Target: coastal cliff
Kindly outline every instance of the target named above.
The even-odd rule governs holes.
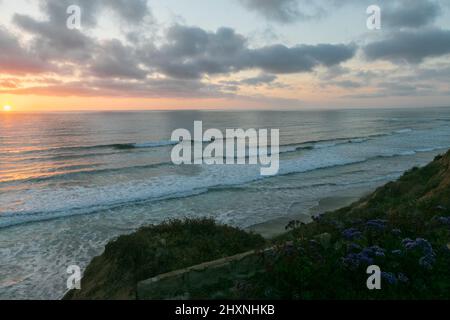
[[[256,269],[265,271],[236,279],[231,287],[228,283],[215,288],[216,292],[196,290],[195,294],[186,293],[186,298],[219,298],[318,299],[450,299],[450,151],[423,167],[411,169],[396,181],[379,188],[371,194],[347,207],[315,217],[313,223],[305,224],[293,220],[286,228],[285,234],[269,242],[256,235],[225,226],[220,226],[209,220],[176,221],[142,229],[131,235],[121,237],[108,244],[103,254],[92,261],[85,272],[81,291],[69,291],[65,299],[135,299],[138,282],[161,274],[256,249],[254,255],[260,255],[262,259],[252,260]],[[381,290],[368,290],[366,283],[368,276],[366,268],[371,265],[377,265],[381,270],[382,281]],[[271,247],[270,252],[257,250]]]

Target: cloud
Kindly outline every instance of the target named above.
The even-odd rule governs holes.
[[[151,10],[147,4],[147,0],[103,0],[102,3],[103,5],[108,6],[120,16],[124,20],[131,24],[135,24],[140,22],[147,16],[151,16]]]
[[[289,24],[301,21],[305,21],[322,18],[326,16],[331,12],[337,8],[350,4],[355,4],[360,5],[364,0],[317,0],[313,1],[309,0],[237,0],[242,6],[251,11],[255,12],[270,21],[282,24]],[[368,3],[366,7],[373,3],[368,0],[365,0]]]
[[[150,44],[142,51],[143,61],[150,68],[174,78],[183,78],[187,79],[200,78],[206,75],[223,74],[251,69],[258,69],[266,73],[281,74],[309,72],[319,65],[330,67],[341,63],[350,59],[354,56],[356,49],[353,45],[337,44],[300,45],[292,47],[288,47],[281,44],[256,48],[250,48],[245,37],[236,33],[232,28],[220,28],[215,32],[208,32],[200,28],[175,25],[167,32],[165,44],[159,47]]]
[[[274,82],[277,78],[278,77],[272,74],[261,73],[258,76],[245,79],[240,82],[240,83],[253,86],[257,86]]]
[[[216,33],[206,31],[197,27],[188,27],[179,25],[175,25],[168,30],[165,37],[167,42],[159,47],[154,46],[153,43],[147,45],[142,51],[142,60],[148,67],[174,78],[184,79],[201,78],[205,73],[210,75],[230,72],[236,69],[237,60],[246,46],[246,40],[243,36],[236,34],[234,30],[229,28],[219,28]]]
[[[125,21],[130,24],[139,24],[147,16],[151,16],[151,10],[147,4],[147,0],[41,0],[41,8],[47,15],[50,21],[60,25],[65,25],[67,17],[67,8],[71,5],[77,5],[81,8],[82,18],[82,23],[84,27],[92,27],[96,25],[98,16],[105,10],[109,9],[118,17],[123,21]]]
[[[16,36],[10,33],[6,30],[0,27],[0,65],[1,73],[17,74],[38,73],[55,69],[50,64],[40,59],[34,55],[27,49],[22,47]]]
[[[348,5],[361,9],[362,14],[364,8],[376,3],[370,0],[318,0],[314,1],[302,0],[237,0],[247,9],[257,13],[270,21],[282,24],[287,24],[321,18],[329,14],[338,8]],[[441,6],[438,0],[379,0],[378,3],[382,9],[382,14],[383,24],[390,27],[401,28],[401,27],[418,28],[432,24],[441,13]]]
[[[441,13],[441,9],[440,5],[437,1],[429,0],[409,0],[407,3],[391,1],[383,4],[383,8],[382,15],[383,23],[390,27],[401,28],[401,27],[416,28],[420,28],[429,25],[434,22]]]
[[[400,31],[392,33],[383,40],[373,42],[365,46],[363,50],[366,56],[371,59],[387,60],[396,63],[400,62],[419,63],[425,59],[431,57],[436,57],[450,54],[450,31],[441,29],[431,28],[425,29]]]
[[[90,57],[90,54],[95,46],[95,41],[78,30],[71,30],[66,28],[65,24],[62,26],[57,22],[53,20],[47,21],[39,21],[29,16],[17,14],[12,18],[14,23],[23,30],[36,36],[31,41],[32,50],[42,59],[57,60],[84,61]]]
[[[326,85],[334,85],[339,87],[348,89],[359,88],[363,86],[363,84],[357,81],[349,80],[339,80],[337,81],[330,82]]]
[[[353,58],[357,48],[353,44],[348,45],[342,44],[335,45],[329,44],[319,44],[317,45],[300,45],[292,47],[287,47],[283,45],[274,45],[248,51],[249,67],[259,68],[266,72],[278,74],[284,74],[306,72],[313,71],[314,68],[321,65],[329,67],[339,64]]]
[[[299,6],[298,0],[240,0],[241,3],[248,9],[256,12],[262,15],[269,20],[271,20],[282,23],[290,23],[295,21],[304,16],[304,14],[300,11]]]
[[[86,97],[120,97],[143,98],[214,98],[230,96],[230,93],[224,93],[221,86],[208,83],[197,80],[184,80],[164,78],[147,79],[143,81],[135,81],[120,79],[108,79],[98,79],[79,81],[52,83],[36,86],[8,88],[0,88],[0,94],[31,95],[56,96],[65,97],[79,96]]]
[[[100,45],[91,65],[90,70],[92,74],[98,77],[109,78],[121,78],[142,79],[146,78],[146,71],[138,67],[138,63],[135,51],[135,48],[123,45],[119,40],[114,39],[114,40],[105,41]]]
[[[448,64],[434,68],[427,64],[419,65],[425,59],[450,54],[450,31],[431,26],[439,15],[437,2],[429,0],[411,0],[411,6],[400,7],[398,3],[391,5],[384,0],[379,3],[385,7],[384,20],[387,26],[394,29],[378,33],[379,39],[360,48],[367,59],[390,61],[398,65],[390,70],[409,71],[410,80],[383,72],[370,65],[362,72],[358,64],[343,64],[355,57],[358,48],[354,43],[338,44],[329,43],[286,45],[282,43],[259,46],[249,38],[231,28],[224,27],[211,31],[198,27],[177,24],[163,30],[160,25],[153,24],[154,29],[147,29],[147,18],[152,16],[146,0],[40,0],[44,18],[37,19],[31,16],[15,14],[12,22],[25,33],[16,34],[0,28],[0,68],[4,74],[26,74],[28,79],[20,78],[16,81],[1,79],[1,93],[71,96],[94,96],[168,98],[195,98],[204,97],[245,99],[238,92],[251,86],[264,88],[264,93],[273,88],[290,88],[288,84],[282,82],[280,75],[288,74],[309,73],[317,79],[321,87],[334,86],[357,92],[375,91],[371,97],[388,96],[427,95],[434,91],[426,83],[440,85],[440,91],[448,79]],[[328,3],[333,8],[340,3],[344,5],[357,0],[321,0],[310,6],[302,6],[303,0],[258,1],[240,0],[244,5],[274,21],[288,22],[320,16]],[[136,26],[131,29],[118,28],[123,32],[123,40],[95,38],[97,19],[100,13],[112,14]],[[66,28],[66,9],[68,4],[79,4],[82,8],[82,30],[70,30]],[[45,73],[42,82],[29,79],[28,73]],[[243,79],[239,72],[251,72],[254,76]],[[247,99],[257,101],[270,98],[254,96]],[[54,79],[65,79],[65,81],[50,81],[56,72],[59,76]],[[414,81],[415,76],[422,77],[427,81]],[[286,104],[299,104],[297,100],[288,100]],[[228,75],[226,82],[217,78]]]
[[[435,96],[446,95],[441,92],[435,88],[433,88],[427,84],[414,84],[400,83],[393,81],[385,81],[387,82],[382,82],[375,87],[375,91],[370,93],[363,93],[348,95],[344,97],[355,99],[387,98],[388,97],[410,97],[431,96]]]
[[[16,14],[12,22],[32,36],[28,43],[30,55],[38,59],[37,67],[46,65],[42,60],[69,71],[69,67],[74,69],[72,76],[82,77],[91,81],[53,84],[49,86],[37,86],[33,88],[16,88],[16,94],[43,93],[51,93],[66,95],[77,92],[76,86],[80,85],[80,95],[109,93],[144,96],[156,94],[155,88],[169,96],[200,94],[207,96],[225,94],[238,90],[239,85],[255,85],[270,84],[281,88],[282,83],[274,83],[278,74],[286,74],[312,72],[317,66],[334,67],[352,58],[357,50],[353,44],[328,44],[287,46],[280,44],[255,48],[251,47],[247,38],[230,28],[220,28],[213,32],[194,27],[175,25],[166,30],[163,43],[158,44],[146,38],[136,43],[131,42],[127,44],[117,39],[101,40],[89,36],[78,30],[70,30],[60,25],[53,17],[41,22],[29,16]],[[255,77],[242,80],[239,84],[206,84],[202,79],[217,75],[227,75],[246,70],[259,70],[260,74]],[[18,52],[20,48],[15,42],[16,49],[10,52]],[[25,64],[21,65],[16,68],[24,68]],[[94,83],[91,78],[97,78]],[[22,56],[16,53],[16,57]]]

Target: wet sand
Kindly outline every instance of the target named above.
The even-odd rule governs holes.
[[[286,232],[286,227],[290,221],[297,220],[304,223],[308,223],[312,222],[312,217],[327,212],[336,210],[348,206],[357,201],[364,196],[370,194],[374,189],[363,189],[359,188],[357,189],[350,189],[336,196],[325,197],[319,201],[316,205],[303,212],[296,210],[296,207],[301,207],[299,202],[293,203],[289,209],[285,217],[275,219],[262,223],[251,226],[246,229],[248,231],[257,233],[261,235],[265,238],[270,239],[280,235]]]

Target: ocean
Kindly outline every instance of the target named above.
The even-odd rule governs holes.
[[[450,148],[450,108],[424,108],[420,109],[384,109],[317,111],[159,111],[137,112],[39,113],[5,113],[0,115],[0,299],[59,299],[65,293],[68,265],[78,265],[83,269],[93,257],[102,253],[105,244],[115,237],[132,232],[141,226],[173,218],[209,216],[228,224],[244,228],[296,213],[307,212],[325,197],[338,196],[350,190],[371,190],[397,178],[412,167],[426,164],[438,154]],[[261,177],[259,165],[173,165],[170,159],[172,131],[179,128],[192,129],[195,120],[202,120],[204,129],[211,128],[263,128],[280,130],[280,169],[277,176]]]

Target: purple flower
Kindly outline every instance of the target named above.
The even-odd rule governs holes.
[[[424,256],[419,259],[419,265],[425,269],[427,270],[431,270],[433,267],[433,263],[434,265],[435,259],[433,257],[429,256]]]
[[[408,250],[415,250],[413,249],[417,248],[417,244],[414,240],[413,242],[409,242],[404,245],[404,247]]]
[[[370,251],[373,255],[378,256],[384,256],[385,251],[384,249],[380,247],[375,245],[376,246],[372,246],[365,249],[366,251],[366,249]]]
[[[434,255],[434,254],[432,246],[429,241],[426,240],[422,238],[417,238],[416,240],[406,239],[405,238],[402,242],[403,246],[408,250],[413,250],[417,248],[421,249],[424,254],[429,255]]]
[[[362,249],[360,245],[357,244],[352,242],[347,245],[347,251],[360,251]]]
[[[450,217],[439,217],[438,220],[440,223],[445,225],[450,226]]]
[[[361,263],[364,265],[372,265],[374,262],[373,258],[370,257],[366,255],[361,255],[360,258]]]
[[[392,232],[393,235],[396,236],[400,236],[402,232],[401,231],[400,229],[393,229]]]
[[[411,242],[413,242],[415,241],[409,238],[406,238],[402,240],[402,244],[405,248],[407,244]]]
[[[381,274],[382,278],[388,282],[389,284],[393,285],[397,284],[397,280],[396,276],[392,273],[388,272],[382,272]]]
[[[342,236],[347,240],[361,239],[362,234],[358,229],[354,228],[350,228],[348,229],[347,229],[342,232]]]
[[[420,247],[425,255],[435,256],[431,243],[426,240],[421,238],[419,238],[415,240],[417,244],[419,248]]]
[[[342,258],[342,261],[343,265],[351,270],[355,270],[356,269],[362,265],[369,265],[373,264],[373,259],[371,258],[365,254],[359,253],[351,253],[346,256]]]
[[[385,257],[385,250],[376,245],[371,247],[364,248],[364,249],[358,253],[350,253],[342,259],[343,264],[350,269],[354,270],[362,265],[372,265],[376,257]]]
[[[366,222],[366,226],[369,230],[370,229],[377,231],[384,231],[386,227],[387,220],[376,219],[374,220],[370,220]]]
[[[418,238],[415,240],[405,239],[401,242],[408,251],[419,249],[423,255],[419,260],[419,265],[425,269],[431,270],[435,262],[436,258],[435,253],[431,244],[428,240],[422,238]]]

